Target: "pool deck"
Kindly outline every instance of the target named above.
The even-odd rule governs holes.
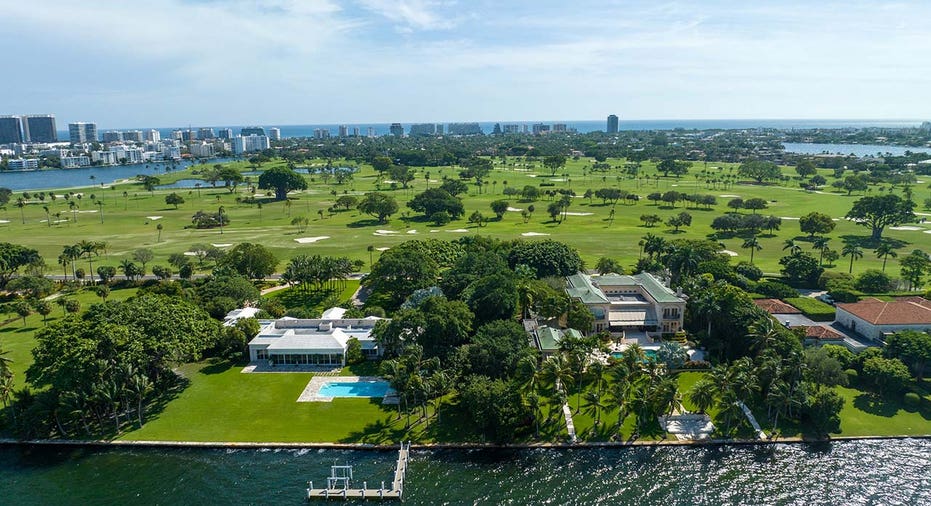
[[[298,398],[296,402],[331,402],[334,397],[323,396],[319,395],[320,390],[326,383],[346,383],[384,381],[383,378],[368,376],[314,376],[309,382]],[[393,390],[389,390],[389,394],[383,397],[382,404],[392,404],[392,398],[396,404],[397,397],[393,395]]]

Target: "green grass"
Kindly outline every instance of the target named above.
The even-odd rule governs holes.
[[[343,287],[338,287],[333,289],[316,291],[310,290],[302,291],[298,286],[272,292],[267,296],[279,300],[286,308],[298,308],[308,313],[317,316],[330,307],[348,302],[361,284],[359,280],[346,280]]]
[[[784,299],[785,302],[797,308],[806,316],[815,321],[833,321],[835,318],[835,307],[810,297],[794,297]]]
[[[42,203],[31,203],[24,208],[25,225],[16,206],[10,206],[0,217],[11,222],[0,225],[0,232],[38,250],[53,265],[63,246],[83,239],[109,242],[109,252],[94,263],[115,265],[138,247],[152,248],[156,256],[151,265],[164,264],[169,254],[186,250],[193,244],[259,242],[269,247],[283,260],[298,254],[344,255],[370,263],[379,253],[368,254],[367,247],[388,248],[414,237],[452,239],[463,235],[458,229],[503,239],[516,239],[528,232],[544,233],[575,246],[591,266],[602,256],[610,256],[625,265],[634,265],[639,254],[638,240],[648,232],[668,238],[707,238],[713,218],[726,212],[727,195],[766,198],[771,208],[760,212],[794,219],[810,211],[821,211],[839,219],[828,246],[839,251],[845,241],[861,242],[869,235],[867,229],[842,218],[860,195],[803,192],[793,179],[787,186],[742,184],[714,188],[705,183],[708,174],[730,174],[736,164],[715,163],[695,164],[683,179],[656,177],[653,163],[644,163],[641,179],[632,179],[615,169],[605,175],[587,172],[592,159],[573,160],[553,178],[538,165],[513,158],[503,165],[498,161],[481,195],[473,184],[464,199],[465,217],[477,210],[491,217],[490,201],[504,198],[515,208],[526,209],[531,203],[503,195],[504,185],[520,188],[554,180],[555,189],[571,189],[581,196],[587,188],[618,187],[645,196],[652,192],[676,191],[717,195],[719,204],[711,210],[689,209],[694,223],[677,234],[664,225],[644,228],[638,218],[643,214],[659,214],[664,220],[686,209],[682,202],[673,207],[654,205],[645,199],[633,205],[618,203],[614,220],[608,219],[612,207],[594,199],[575,198],[569,211],[584,214],[568,216],[563,224],[552,222],[546,214],[547,199],[532,203],[537,209],[527,224],[513,211],[481,228],[460,219],[442,227],[434,227],[404,205],[416,193],[438,185],[442,177],[458,177],[458,167],[420,167],[410,189],[391,190],[387,183],[380,183],[371,167],[365,165],[352,182],[342,185],[312,181],[308,190],[293,194],[290,208],[281,202],[267,202],[261,207],[235,202],[248,194],[248,185],[242,185],[233,193],[220,188],[158,190],[150,194],[135,184],[119,184],[110,188],[85,188],[79,206],[85,211],[97,209],[89,202],[91,193],[104,202],[102,224],[99,213],[77,213],[78,222],[47,226]],[[380,188],[396,197],[402,210],[384,225],[354,210],[328,214],[336,194],[361,194]],[[767,273],[778,273],[783,241],[796,238],[810,252],[810,240],[798,230],[798,221],[785,219],[781,230],[772,235],[765,232],[758,237],[764,249],[755,253],[755,263]],[[192,214],[198,210],[213,211],[222,204],[232,221],[221,231],[189,229]],[[914,249],[931,249],[931,236],[920,231],[887,230],[883,236],[900,242],[902,252]],[[725,249],[738,253],[734,261],[749,260],[749,252],[741,248],[743,237],[727,237],[720,240]],[[854,263],[854,273],[882,266],[869,247],[864,248],[866,255]],[[51,212],[71,216],[64,198],[46,202]],[[177,192],[187,200],[177,210],[163,202],[169,192]],[[312,221],[303,233],[289,223],[295,216],[306,216]],[[161,176],[164,181],[192,177],[190,169]],[[329,236],[315,243],[298,244],[294,238]],[[847,269],[847,261],[839,261],[833,269]],[[157,224],[163,225],[161,241],[157,242]],[[375,235],[377,230],[391,230],[397,234]],[[249,164],[237,162],[230,165],[246,170]],[[871,193],[876,195],[884,185],[873,186]],[[282,162],[272,162],[262,166],[265,170]],[[820,172],[832,182],[831,172],[825,170]],[[610,160],[611,165],[622,165],[624,160]],[[893,259],[889,268],[894,272],[898,269]],[[156,222],[147,216],[162,216]]]

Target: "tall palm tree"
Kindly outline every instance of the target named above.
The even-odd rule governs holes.
[[[773,323],[773,319],[767,315],[752,324],[749,328],[750,332],[747,336],[751,341],[758,355],[770,345],[778,336],[778,332]]]
[[[24,211],[24,207],[26,206],[26,202],[24,198],[18,198],[15,205],[21,210],[21,216],[22,224],[25,224]]]
[[[864,254],[862,248],[854,244],[846,244],[842,250],[842,256],[850,256],[850,261],[848,273],[852,273],[852,268],[854,260],[862,258]]]
[[[823,236],[819,236],[814,239],[812,243],[812,248],[818,250],[820,254],[819,259],[819,266],[823,264],[824,255],[828,247],[828,243],[830,240],[830,238]]]
[[[754,252],[763,249],[760,243],[755,235],[743,241],[742,248],[750,250],[750,263],[753,264],[754,262]]]
[[[697,408],[700,413],[704,413],[715,404],[716,390],[716,384],[707,378],[702,378],[694,384],[692,388],[686,394],[690,402]]]
[[[878,256],[876,257],[883,259],[882,270],[884,273],[887,261],[887,257],[897,258],[897,254],[894,247],[891,243],[887,241],[883,241],[879,245],[874,252]]]
[[[800,245],[798,245],[794,239],[786,239],[783,244],[782,251],[789,250],[790,255],[797,255],[801,253],[802,249]]]

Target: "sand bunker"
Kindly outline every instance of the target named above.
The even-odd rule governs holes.
[[[786,220],[798,220],[801,218],[797,217],[790,217],[782,216],[781,219]]]
[[[895,227],[889,227],[890,230],[905,231],[915,231],[924,230],[924,229],[920,227],[910,226],[897,226]]]
[[[722,253],[732,257],[734,257],[738,256],[738,253],[730,250],[724,249],[726,250],[721,250],[720,253]]]
[[[594,214],[595,213],[587,212],[566,212],[565,215],[570,216],[590,216]]]
[[[329,236],[318,236],[316,237],[309,237],[299,238],[293,239],[297,242],[301,244],[313,243],[330,238]]]
[[[220,244],[215,243],[211,245],[214,247],[219,248],[229,247],[233,245],[230,243],[218,243]]]
[[[721,198],[740,198],[740,196],[739,195],[731,194],[723,194],[718,196]]]
[[[381,247],[377,248],[374,248],[378,251],[382,251],[380,252],[386,251],[390,249],[389,247]]]
[[[8,220],[0,220],[0,224],[4,224],[9,223],[11,222]]]
[[[543,236],[547,236],[551,235],[547,233],[531,232],[526,232],[521,234],[521,236],[528,237]]]
[[[99,211],[97,210],[79,210],[78,213],[96,213]]]
[[[449,230],[446,232],[461,233],[465,233],[469,232],[469,230],[459,228],[461,229],[457,229]]]
[[[411,229],[413,230],[409,230],[405,233],[410,234],[416,234],[418,233],[416,229]]]
[[[506,211],[507,210],[509,212],[522,212],[523,210],[523,209],[511,207],[507,207]]]
[[[381,237],[395,235],[399,233],[400,232],[389,230],[385,230],[379,229],[374,232],[372,235]]]
[[[158,220],[163,218],[163,216],[147,216],[146,218],[153,221]]]
[[[564,182],[567,181],[563,178],[550,178],[549,181],[554,182]]]

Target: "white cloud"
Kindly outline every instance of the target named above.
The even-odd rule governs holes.
[[[377,14],[395,23],[400,30],[407,32],[415,30],[447,30],[457,26],[459,19],[447,16],[437,11],[441,8],[455,5],[448,2],[442,2],[427,0],[359,0],[359,4],[364,8]]]

